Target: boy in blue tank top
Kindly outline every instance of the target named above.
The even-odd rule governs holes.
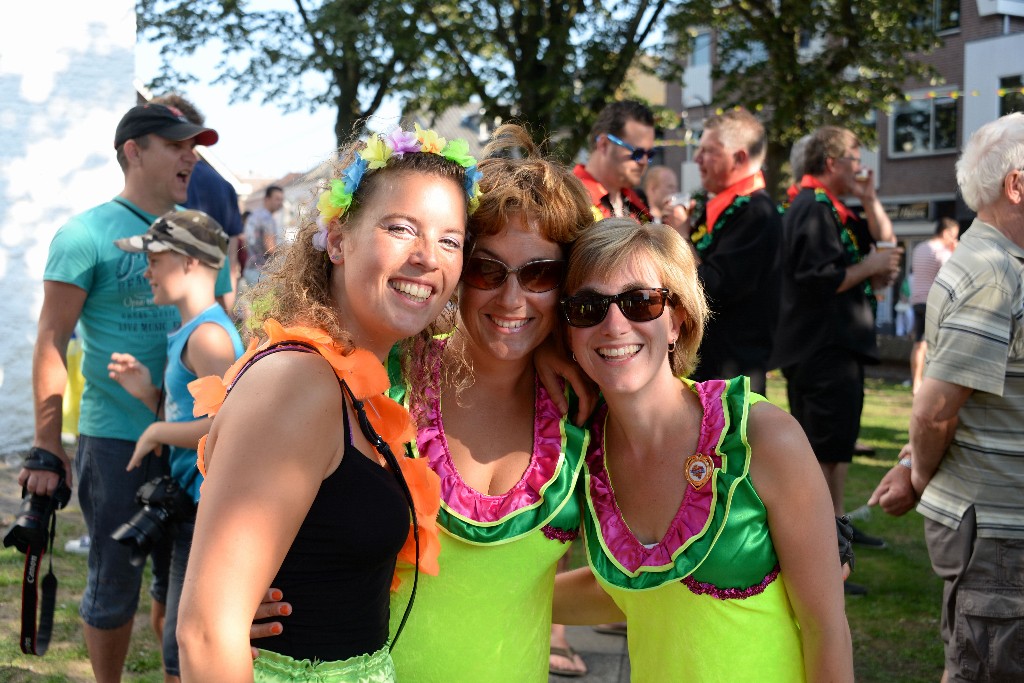
[[[130,108],[118,122],[112,142],[125,184],[115,197],[72,217],[52,236],[43,277],[43,295],[33,356],[33,399],[36,417],[32,453],[18,475],[18,484],[34,495],[52,496],[62,475],[68,486],[77,486],[78,500],[89,535],[88,572],[78,609],[94,677],[104,683],[119,682],[132,638],[134,618],[139,605],[144,566],[131,564],[129,550],[111,538],[112,531],[138,511],[134,493],[145,483],[142,470],[124,471],[139,435],[153,421],[153,414],[109,378],[106,366],[113,351],[128,351],[148,367],[155,381],[160,382],[165,365],[165,334],[179,326],[179,314],[173,307],[155,305],[143,274],[145,255],[122,252],[113,244],[116,239],[142,234],[158,216],[186,202],[190,176],[196,161],[194,147],[215,145],[219,136],[215,130],[192,124],[176,109],[148,103]],[[83,386],[76,453],[72,461],[61,442],[62,402],[68,379],[66,351],[73,332],[81,338]],[[167,574],[164,558],[153,558],[151,620],[158,625],[165,611]]]
[[[188,383],[206,375],[222,376],[245,349],[231,319],[215,299],[215,283],[227,250],[228,238],[216,220],[199,210],[170,211],[156,220],[144,234],[114,241],[117,247],[129,253],[146,252],[149,263],[144,275],[152,288],[154,304],[176,306],[183,325],[168,335],[164,390],[154,385],[148,368],[129,353],[112,353],[108,369],[110,377],[155,414],[160,410],[163,397],[163,419],[151,424],[139,437],[127,469],[136,469],[148,455],[163,456],[165,446],[171,480],[181,490],[180,505],[166,525],[173,541],[166,619],[162,634],[165,680],[178,680],[180,674],[175,636],[178,606],[194,528],[195,512],[203,479],[196,466],[198,440],[209,431],[210,418],[193,418],[193,399],[187,388]]]

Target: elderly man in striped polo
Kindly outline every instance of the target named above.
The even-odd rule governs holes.
[[[945,646],[945,681],[1024,681],[1020,634],[1024,632],[1024,114],[1014,112],[982,127],[972,136],[957,164],[957,179],[965,201],[978,215],[937,278],[927,300],[926,339],[928,346],[924,379],[914,398],[909,442],[898,465],[885,476],[868,502],[878,503],[890,514],[903,514],[917,502],[917,509],[925,518],[925,535],[934,570],[944,581],[941,633]]]

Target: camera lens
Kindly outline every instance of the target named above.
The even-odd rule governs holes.
[[[15,522],[10,528],[4,538],[4,547],[15,546],[20,552],[27,553],[29,547],[42,548],[48,540],[48,529],[49,519],[54,511],[54,502],[52,498],[26,492],[23,496],[22,504]]]
[[[147,482],[140,487],[136,495],[138,502],[144,507],[127,522],[121,525],[110,537],[130,548],[130,562],[135,566],[141,566],[153,548],[164,535],[172,519],[190,506],[192,501],[173,479],[165,475]]]
[[[127,546],[130,551],[130,561],[133,566],[141,566],[144,562],[155,544],[163,537],[170,515],[163,509],[146,506],[128,521],[120,526],[111,536],[115,540]]]

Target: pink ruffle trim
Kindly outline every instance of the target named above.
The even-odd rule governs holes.
[[[431,396],[427,424],[419,429],[416,442],[420,453],[441,479],[441,497],[447,507],[457,515],[479,523],[491,523],[496,522],[522,509],[538,504],[542,499],[544,489],[554,477],[561,462],[561,415],[545,389],[538,381],[535,407],[534,448],[530,463],[520,480],[506,493],[494,497],[477,491],[464,482],[452,461],[440,414],[439,398]]]
[[[605,464],[603,432],[607,406],[593,424],[592,446],[587,456],[586,462],[590,476],[590,494],[603,539],[615,559],[628,571],[635,572],[642,567],[663,567],[673,563],[673,556],[685,543],[702,532],[712,512],[714,489],[710,482],[699,490],[688,485],[679,509],[663,539],[655,547],[647,548],[635,538],[629,529],[615,500]],[[723,380],[712,380],[694,385],[704,411],[698,443],[698,452],[708,455],[712,459],[715,469],[722,469],[722,459],[716,450],[726,423],[721,397],[728,383]]]
[[[718,588],[712,584],[698,581],[689,576],[680,581],[693,593],[697,595],[709,595],[720,600],[735,599],[744,599],[761,594],[779,575],[781,569],[777,565],[760,583],[744,589],[732,588]]]

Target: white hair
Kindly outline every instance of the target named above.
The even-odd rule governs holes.
[[[1024,169],[1024,113],[1016,112],[1004,116],[983,126],[972,135],[956,164],[956,177],[964,202],[976,212],[995,204],[1001,195],[1003,182],[1007,174],[1016,169]]]
[[[766,132],[764,126],[755,116],[745,109],[737,107],[711,117],[704,122],[704,130],[718,130],[722,145],[729,151],[743,149],[747,152],[750,163],[759,167],[765,158],[767,150]]]

